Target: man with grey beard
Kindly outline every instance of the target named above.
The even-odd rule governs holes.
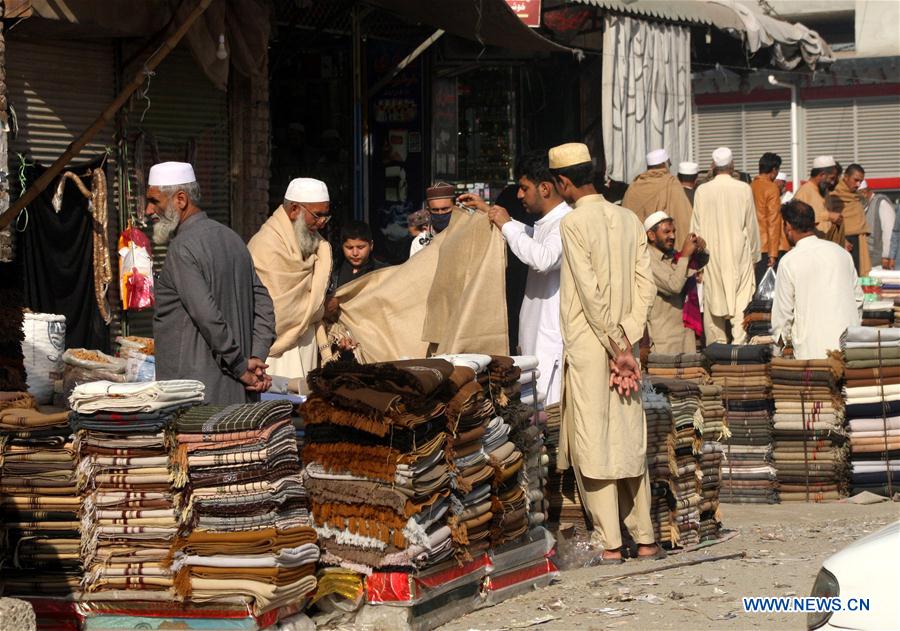
[[[276,325],[276,338],[266,359],[270,374],[298,380],[302,388],[307,373],[319,365],[319,347],[326,339],[323,321],[334,315],[338,305],[334,299],[325,302],[332,267],[332,252],[328,241],[318,234],[330,219],[330,204],[329,191],[323,182],[310,178],[296,178],[288,185],[283,202],[250,241],[248,246],[256,271],[273,299]]]
[[[205,384],[204,403],[223,405],[253,401],[272,384],[264,360],[275,337],[275,322],[272,301],[267,290],[255,272],[250,254],[240,237],[227,227],[211,219],[199,208],[200,190],[190,163],[167,162],[152,166],[148,179],[146,215],[153,221],[153,238],[156,243],[168,245],[165,263],[156,287],[156,310],[154,318],[154,335],[156,346],[156,371],[158,379],[197,379]]]

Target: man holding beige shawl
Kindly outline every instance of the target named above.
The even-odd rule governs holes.
[[[274,303],[276,339],[270,350],[267,361],[269,374],[303,380],[308,372],[319,366],[319,355],[316,334],[321,329],[319,337],[324,340],[325,299],[332,265],[331,246],[317,233],[330,219],[330,204],[328,190],[323,182],[309,178],[298,178],[291,181],[285,194],[284,203],[279,207],[250,241],[248,245],[257,273],[268,290]]]

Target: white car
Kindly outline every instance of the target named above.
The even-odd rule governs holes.
[[[812,597],[831,599],[832,606],[826,607],[827,611],[807,614],[807,625],[809,630],[877,630],[900,629],[900,525],[898,521],[853,543],[825,560],[815,580],[811,593]]]

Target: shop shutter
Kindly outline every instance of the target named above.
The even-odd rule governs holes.
[[[732,149],[736,165],[743,165],[743,126],[741,104],[729,106],[696,107],[695,124],[696,133],[694,147],[694,159],[700,166],[701,171],[708,169],[712,159],[712,153],[717,147],[727,146]]]
[[[19,162],[16,154],[20,154],[48,166],[63,153],[68,145],[90,125],[115,97],[114,49],[111,41],[54,40],[18,37],[10,35],[7,42],[6,70],[9,101],[15,111],[18,133],[10,139],[10,171],[15,175]],[[81,152],[75,162],[89,160],[113,146],[113,128],[106,125]]]
[[[131,138],[143,131],[141,164],[144,178],[154,161],[192,161],[201,191],[201,207],[210,217],[227,225],[231,225],[231,193],[229,121],[226,93],[216,89],[195,62],[183,43],[168,55],[150,79],[145,99],[141,89],[132,100],[126,116],[127,136]],[[127,314],[128,332],[133,335],[152,335],[152,311],[141,311]],[[134,155],[129,155],[129,170],[131,182],[128,208],[123,219],[143,205],[142,190],[137,184]],[[160,271],[165,259],[165,246],[154,246],[154,267]],[[136,68],[128,68],[125,74],[130,77]]]
[[[781,170],[789,175],[791,163],[790,140],[790,113],[789,106],[780,103],[776,104],[753,104],[744,106],[744,160],[741,168],[746,172],[754,176],[758,173],[759,159],[764,152],[772,152],[778,154],[782,159],[782,165]]]
[[[801,179],[807,179],[814,160],[818,155],[831,155],[845,167],[856,160],[855,140],[856,136],[856,122],[854,112],[854,104],[852,100],[829,100],[825,101],[807,101],[803,103],[804,117],[801,139],[805,139],[805,156],[803,161],[804,167]]]
[[[863,166],[869,178],[900,177],[900,96],[889,99],[857,99],[857,148],[856,161]]]

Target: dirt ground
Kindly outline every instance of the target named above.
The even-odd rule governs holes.
[[[806,629],[805,614],[751,614],[741,611],[741,596],[807,596],[822,561],[836,551],[900,517],[900,504],[886,503],[863,506],[845,503],[760,505],[722,505],[723,525],[736,535],[732,539],[701,550],[669,556],[666,560],[647,562],[630,561],[620,566],[580,567],[563,571],[556,584],[475,612],[441,627],[441,631],[464,631],[533,628],[537,631],[613,629],[631,630],[666,629],[751,629],[755,628]],[[745,557],[711,561],[687,567],[666,568],[679,562],[730,555],[743,552]],[[615,579],[623,574],[651,569],[644,575]],[[564,556],[562,561],[579,561],[577,551]]]

